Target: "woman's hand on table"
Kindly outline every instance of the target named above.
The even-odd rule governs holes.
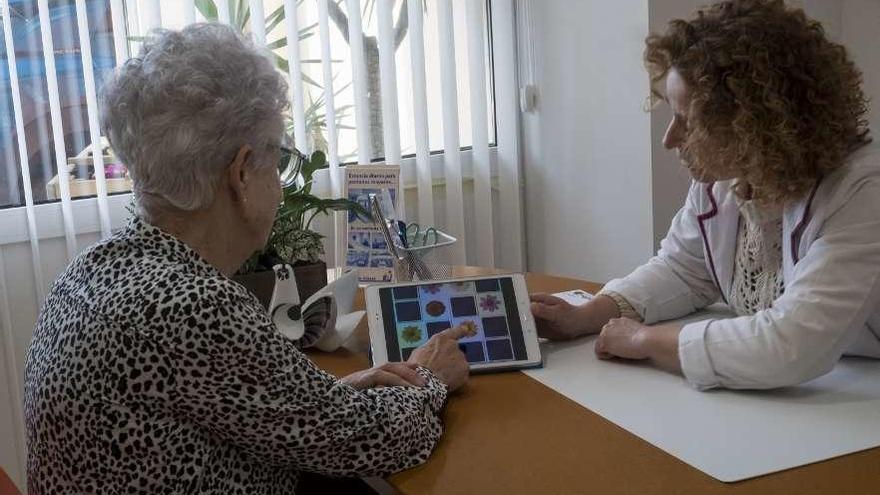
[[[415,350],[409,358],[408,363],[417,366],[421,366],[428,369],[447,385],[449,391],[453,391],[466,384],[469,374],[469,367],[464,354],[458,346],[458,342],[461,338],[475,335],[476,329],[473,324],[469,325],[466,324],[444,330],[430,338],[427,343]]]
[[[538,336],[552,340],[568,340],[599,332],[604,324],[612,318],[619,316],[619,310],[616,303],[610,297],[599,295],[584,305],[578,306],[572,305],[558,297],[548,294],[536,293],[530,295],[531,303],[530,309],[535,318]]]
[[[425,379],[416,371],[417,365],[410,363],[394,362],[396,363],[388,363],[372,368],[353,373],[341,379],[342,382],[347,384],[358,390],[389,386],[413,386],[420,387],[426,384]]]
[[[640,360],[649,358],[646,337],[649,327],[628,318],[614,318],[604,325],[595,344],[594,350],[599,359],[610,359],[616,357],[634,360]]]
[[[669,325],[650,327],[627,318],[613,318],[602,328],[594,348],[596,355],[601,359],[620,358],[634,360],[650,359],[658,366],[667,370],[680,373],[681,369],[678,352],[678,338],[681,328],[675,325]]]

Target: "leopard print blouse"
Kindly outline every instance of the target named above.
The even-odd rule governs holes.
[[[25,376],[25,409],[28,450],[28,484],[31,495],[59,493],[119,494],[131,493],[293,494],[300,470],[339,476],[383,476],[426,461],[442,432],[440,415],[448,389],[429,370],[418,368],[428,385],[418,388],[390,387],[358,391],[319,369],[274,327],[262,306],[247,290],[224,276],[184,243],[135,217],[125,229],[79,255],[54,284],[41,311],[27,356]]]

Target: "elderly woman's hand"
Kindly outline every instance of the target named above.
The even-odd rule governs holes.
[[[464,337],[476,335],[476,326],[472,323],[467,323],[443,331],[431,337],[428,342],[414,351],[410,356],[409,363],[424,367],[430,370],[442,381],[446,384],[449,390],[453,391],[462,386],[467,382],[469,375],[469,367],[465,357],[458,345],[458,340]]]
[[[389,386],[424,386],[427,381],[415,370],[420,366],[428,369],[447,385],[450,391],[455,390],[467,382],[469,371],[468,363],[458,345],[458,339],[476,334],[475,325],[471,324],[447,329],[435,335],[424,345],[413,352],[408,362],[387,363],[380,366],[357,372],[342,378],[341,381],[359,390],[370,388]]]
[[[341,381],[359,390],[378,387],[393,386],[423,386],[427,383],[424,378],[416,372],[417,364],[413,363],[408,363],[397,362],[393,363],[387,363],[380,366],[353,373],[341,379]]]

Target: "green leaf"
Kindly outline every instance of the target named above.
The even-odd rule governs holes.
[[[279,7],[268,16],[266,17],[265,24],[265,31],[268,33],[272,31],[281,21],[285,19],[284,5]]]
[[[280,70],[285,73],[289,73],[289,62],[284,58],[274,53],[272,53],[273,58],[275,62],[276,67]]]
[[[211,21],[218,21],[218,13],[216,5],[213,0],[195,0],[195,5],[198,10],[206,20]],[[218,0],[221,1],[228,1],[226,0]]]
[[[304,36],[308,37],[309,36],[313,35],[319,24],[316,22],[304,28],[300,29],[299,33],[300,39],[304,39]]]
[[[362,18],[367,20],[368,23],[372,17],[372,13],[375,5],[375,1],[367,0],[364,4]]]
[[[233,9],[231,6],[230,11],[235,14],[231,20],[231,24],[237,28],[239,32],[244,32],[244,28],[245,28],[249,19],[250,15],[249,5],[247,4],[247,0],[232,0],[234,3]]]
[[[334,92],[334,96],[338,96],[341,92],[345,91],[348,87],[350,87],[352,83],[350,82],[341,87],[335,91]],[[343,110],[347,108],[349,108],[353,105],[347,105],[345,106],[337,107],[337,111]]]
[[[277,49],[282,48],[287,46],[287,38],[285,37],[272,42],[267,44],[266,48],[271,51]],[[275,54],[276,60],[276,65],[280,66],[277,59],[282,58]],[[287,69],[289,71],[289,64]],[[283,61],[287,62],[284,58]]]
[[[301,63],[316,64],[320,64],[323,62],[322,59],[303,59],[302,58]],[[330,59],[331,63],[342,63],[343,61],[344,60],[338,59]]]
[[[288,60],[274,53],[272,53],[277,68],[286,74],[289,73],[289,64]],[[305,73],[301,72],[301,77],[303,82],[311,85],[319,89],[323,90],[323,87]]]
[[[309,162],[315,166],[315,169],[319,169],[323,168],[327,166],[327,162],[326,155],[323,151],[317,150],[312,153]]]
[[[310,77],[305,74],[306,73],[301,73],[303,81],[307,83],[308,84],[312,85],[319,89],[323,90],[323,86],[319,84]]]
[[[310,190],[310,188],[313,176],[316,171],[328,167],[329,165],[326,160],[326,156],[323,151],[316,150],[306,164],[303,165],[302,175]]]

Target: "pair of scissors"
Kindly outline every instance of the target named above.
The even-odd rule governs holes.
[[[394,257],[401,260],[401,256],[398,251],[389,228],[389,222],[386,222],[380,203],[380,198],[376,195],[371,195],[372,210],[375,222],[381,230],[389,250]]]
[[[404,248],[410,248],[407,236],[408,228],[406,223],[400,220],[393,220],[395,226],[397,231],[398,236]]]
[[[433,227],[427,227],[423,232],[421,226],[417,223],[413,222],[406,226],[406,237],[411,238],[413,247],[428,245],[428,239],[429,235],[433,234],[433,240],[432,244],[436,244],[438,241],[438,237],[437,230]],[[418,241],[421,235],[421,242]]]

